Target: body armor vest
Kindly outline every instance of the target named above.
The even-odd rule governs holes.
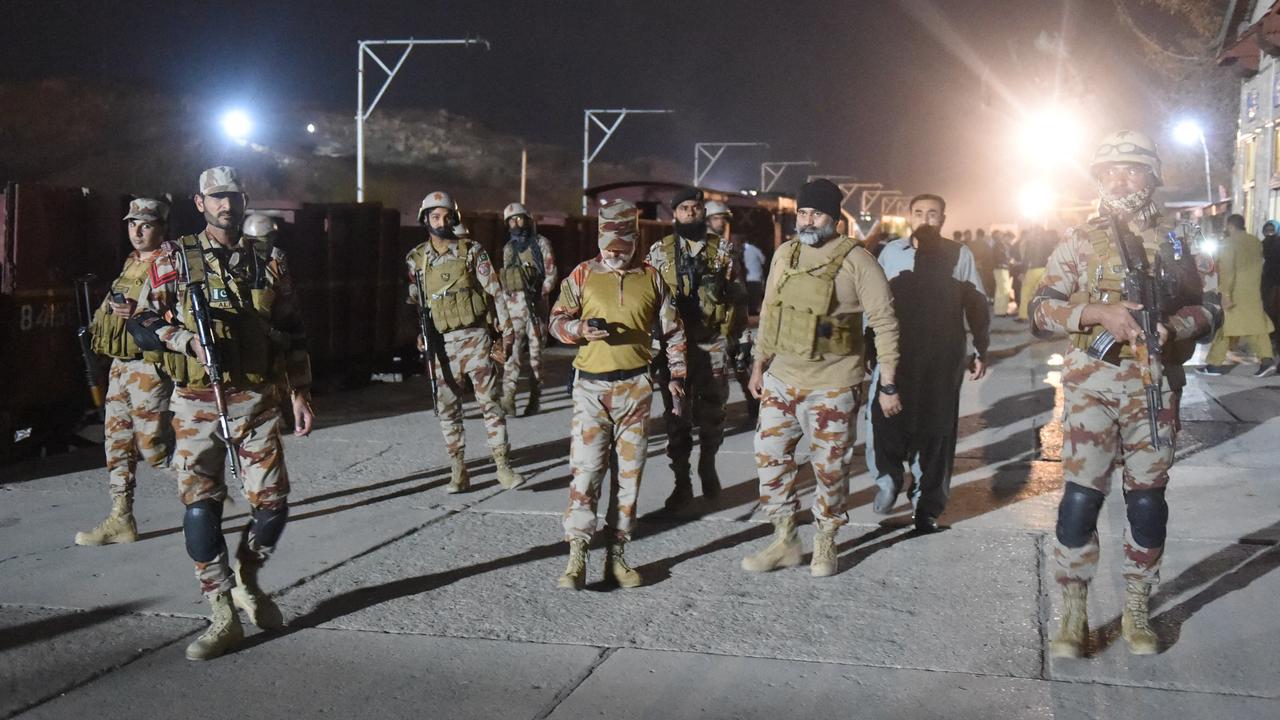
[[[272,330],[270,323],[275,293],[268,281],[269,250],[260,244],[228,250],[229,256],[239,253],[245,254],[234,269],[227,267],[229,260],[217,257],[211,261],[198,236],[190,235],[178,239],[188,276],[179,278],[181,303],[179,310],[181,324],[194,332],[196,325],[187,288],[192,283],[203,283],[209,304],[211,325],[223,375],[222,381],[234,387],[250,387],[270,381],[284,373],[277,360],[282,361],[287,340]],[[208,388],[210,383],[205,367],[195,358],[185,354],[166,353],[164,366],[176,384],[192,388]]]
[[[828,315],[835,293],[834,280],[847,256],[857,246],[854,239],[846,237],[840,241],[832,255],[821,263],[804,267],[798,266],[802,243],[794,241],[780,271],[760,330],[762,338],[767,338],[778,352],[796,355],[815,360],[825,355],[848,356],[859,353],[863,347],[861,313],[837,319]]]
[[[660,272],[674,298],[690,342],[703,342],[718,334],[727,335],[735,314],[726,278],[726,268],[718,265],[721,237],[708,232],[702,253],[696,256],[678,249],[679,238],[673,234],[663,238],[661,246],[667,260]],[[685,267],[680,267],[682,258]]]
[[[591,342],[579,348],[574,363],[575,367],[586,372],[599,373],[634,369],[647,366],[652,358],[651,328],[659,310],[659,298],[651,268],[641,272],[629,272],[620,274],[609,272],[588,272],[581,291],[581,319],[605,318],[611,334],[606,340]]]
[[[415,266],[422,270],[426,302],[436,329],[441,333],[470,328],[484,326],[488,320],[488,300],[469,270],[467,260],[470,244],[469,240],[459,239],[455,255],[435,263],[429,263],[429,241],[414,250],[417,256],[413,258]]]
[[[1160,295],[1162,315],[1167,316],[1188,305],[1199,304],[1202,300],[1202,284],[1189,247],[1175,250],[1171,241],[1165,239],[1170,228],[1161,223],[1152,231],[1139,234],[1149,267],[1159,269],[1156,278],[1157,291]],[[1102,304],[1116,304],[1125,300],[1125,267],[1114,241],[1103,222],[1092,222],[1088,226],[1086,237],[1093,250],[1085,275],[1087,287],[1072,296],[1070,301]],[[1083,332],[1070,332],[1071,346],[1086,351],[1094,340],[1106,330],[1099,325],[1088,328]],[[1119,344],[1118,359],[1133,359],[1133,349],[1129,343]]]
[[[545,271],[540,258],[541,253],[535,253],[538,241],[536,236],[532,241],[531,247],[521,252],[515,252],[514,242],[509,245],[510,250],[500,274],[501,283],[505,291],[512,292],[519,292],[540,293],[545,275]]]
[[[142,352],[126,328],[126,319],[115,316],[105,301],[95,314],[92,327],[92,349],[96,353],[116,359],[131,361],[141,359],[154,363],[162,362],[163,352]],[[131,258],[126,261],[122,274],[111,284],[110,294],[120,293],[129,299],[139,303],[151,266],[150,262]]]

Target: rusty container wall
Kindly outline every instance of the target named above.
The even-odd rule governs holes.
[[[91,285],[90,302],[96,306],[120,268],[127,250],[122,223],[122,197],[93,195],[80,189],[59,188],[25,183],[6,186],[2,253],[0,266],[0,372],[8,381],[0,399],[0,427],[6,434],[0,446],[0,456],[8,455],[15,428],[33,427],[32,445],[74,427],[90,404],[84,371],[75,337],[78,319],[73,288],[75,278],[92,273],[97,279]],[[99,369],[100,381],[105,383],[105,363]]]
[[[395,350],[398,340],[398,313],[403,301],[404,253],[399,252],[399,211],[383,208],[379,214],[376,253],[376,274],[371,281],[376,289],[370,322],[374,325],[374,346],[381,352]]]

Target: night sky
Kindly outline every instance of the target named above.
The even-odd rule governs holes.
[[[730,151],[708,181],[729,189],[757,184],[759,160],[816,160],[823,172],[886,182],[910,192],[937,191],[951,196],[953,223],[1014,220],[1011,190],[1025,173],[1007,140],[1018,109],[1041,103],[1052,95],[1052,66],[1030,46],[1040,32],[1064,32],[1078,69],[1100,75],[1088,88],[1096,116],[1086,130],[1089,145],[1104,131],[1129,123],[1159,134],[1161,121],[1151,116],[1143,73],[1110,23],[1110,3],[1087,0],[923,0],[739,2],[483,2],[220,2],[178,12],[170,2],[7,0],[0,6],[0,77],[13,80],[69,75],[107,84],[137,82],[149,89],[195,95],[218,109],[235,104],[264,110],[283,103],[354,113],[357,39],[481,36],[493,42],[492,52],[418,48],[384,99],[380,108],[441,107],[535,142],[580,147],[583,107],[674,108],[672,117],[629,118],[603,154],[612,161],[652,154],[690,165],[695,141],[767,141],[768,157],[755,150]],[[787,190],[803,179],[801,169],[782,181]]]

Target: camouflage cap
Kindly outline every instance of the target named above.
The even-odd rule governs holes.
[[[235,168],[227,166],[217,166],[206,170],[201,173],[199,180],[200,195],[210,195],[220,193],[236,193],[247,194],[242,183],[238,172]]]
[[[732,217],[732,212],[728,206],[722,202],[713,200],[705,202],[706,216],[709,218],[713,216],[722,214],[727,216]]]
[[[639,236],[639,211],[635,205],[625,200],[616,200],[605,204],[600,209],[598,219],[598,246],[602,251],[606,249],[621,252],[633,251]]]
[[[169,207],[166,201],[149,198],[136,198],[130,204],[128,214],[122,219],[162,223],[167,222]]]

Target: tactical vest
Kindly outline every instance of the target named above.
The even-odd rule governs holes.
[[[445,260],[432,264],[428,262],[428,242],[415,249],[414,265],[422,271],[427,303],[436,330],[442,333],[483,326],[487,323],[489,306],[487,296],[473,277],[467,263],[470,241],[459,239],[455,256],[444,256]]]
[[[789,255],[780,267],[767,312],[762,316],[761,337],[771,343],[777,352],[801,356],[813,360],[821,359],[824,355],[848,356],[860,353],[863,345],[861,312],[840,319],[827,315],[835,296],[835,278],[848,254],[858,245],[853,238],[846,237],[841,240],[830,257],[821,263],[804,267],[799,266],[802,243],[793,240]]]
[[[683,251],[677,254],[679,238],[674,234],[664,237],[660,243],[666,260],[660,272],[675,300],[690,340],[698,343],[717,334],[725,335],[736,318],[725,276],[726,269],[718,264],[721,237],[708,232],[700,257],[687,256],[686,261],[695,265],[691,286],[689,276],[679,277],[678,256],[688,254]]]
[[[283,374],[284,353],[276,351],[276,344],[283,345],[285,341],[273,339],[270,321],[276,293],[268,281],[269,249],[255,242],[242,263],[249,263],[247,276],[234,275],[225,268],[217,273],[209,264],[199,236],[187,235],[178,240],[188,275],[179,279],[182,302],[179,312],[182,325],[194,332],[196,327],[188,289],[190,284],[203,283],[208,301],[215,346],[220,362],[223,382],[235,387],[250,387],[271,381]],[[197,389],[211,386],[205,367],[194,356],[165,352],[165,369],[178,385]]]
[[[116,359],[131,361],[141,359],[151,363],[162,362],[163,352],[142,352],[126,328],[126,319],[115,316],[105,302],[94,315],[92,327],[92,349],[96,353]],[[126,263],[120,276],[112,284],[109,292],[113,295],[119,293],[139,304],[152,263],[131,258]]]
[[[510,262],[506,262],[500,272],[500,278],[503,289],[509,292],[533,292],[540,293],[545,270],[534,251],[538,241],[536,236],[533,241],[533,246],[523,252],[512,252]]]
[[[659,310],[659,298],[651,268],[641,272],[616,273],[604,272],[588,272],[581,290],[581,319],[604,318],[608,323],[611,335],[605,340],[590,342],[579,348],[573,366],[586,372],[599,373],[634,369],[647,366],[652,358],[651,328]]]
[[[1089,223],[1086,237],[1092,248],[1092,256],[1088,262],[1085,277],[1088,286],[1072,296],[1071,301],[1110,305],[1119,303],[1126,299],[1124,295],[1125,268],[1120,254],[1105,225]],[[1079,332],[1069,332],[1071,346],[1086,351],[1098,336],[1106,330],[1102,325],[1096,325]],[[1159,230],[1155,233],[1140,234],[1149,267],[1153,267],[1159,248]],[[1130,343],[1117,343],[1119,359],[1133,359],[1133,349]]]

